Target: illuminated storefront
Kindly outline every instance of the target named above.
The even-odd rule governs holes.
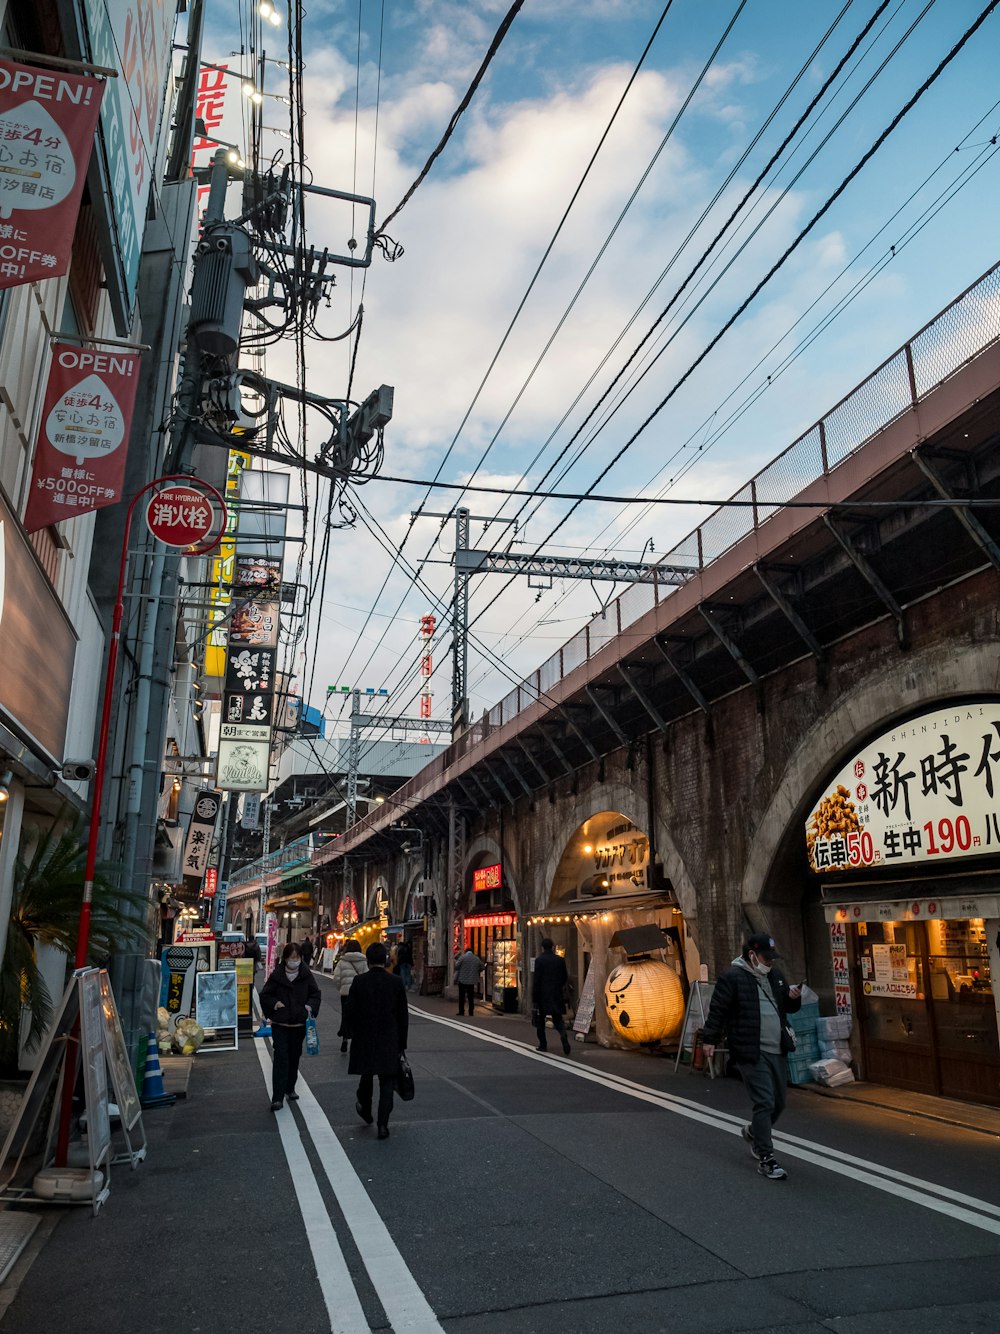
[[[995,982],[1000,966],[1000,699],[941,706],[895,725],[860,749],[827,785],[807,820],[806,842],[812,870],[823,878],[824,914],[830,930],[835,1001],[838,1012],[853,1014],[863,1075],[869,1080],[927,1093],[1000,1105],[1000,1036]]]

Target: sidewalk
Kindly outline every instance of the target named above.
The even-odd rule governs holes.
[[[1000,1109],[863,1082],[856,1083],[829,1089],[816,1083],[791,1086],[796,1091],[865,1105],[928,1119],[1000,1138]],[[478,1027],[484,1026],[514,1040],[535,1044],[535,1033],[525,1014],[505,1014],[481,1002],[477,1005],[474,1019],[461,1021]],[[410,1002],[414,1008],[456,1019],[456,1001],[440,996],[421,996],[411,993]],[[619,1055],[637,1062],[632,1078],[642,1081],[649,1071],[646,1053],[615,1052]],[[574,1052],[606,1052],[610,1056],[612,1049],[599,1048],[591,1035],[585,1044],[574,1043]],[[674,1058],[672,1054],[668,1061],[672,1072]],[[615,1073],[626,1074],[620,1067]]]

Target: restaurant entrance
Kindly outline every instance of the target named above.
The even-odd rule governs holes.
[[[861,921],[852,926],[854,972],[866,1077],[875,1082],[965,1100],[1000,1105],[1000,1041],[993,987],[988,930],[997,926],[983,917],[943,917],[930,920]]]

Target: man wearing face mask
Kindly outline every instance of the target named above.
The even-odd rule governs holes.
[[[757,1162],[757,1173],[770,1180],[784,1180],[788,1174],[773,1158],[772,1127],[785,1107],[787,1079],[786,1053],[794,1048],[786,1033],[787,1014],[796,1012],[801,1006],[801,987],[791,987],[772,961],[777,957],[774,939],[767,933],[750,934],[740,956],[718,976],[703,1033],[704,1057],[711,1059],[724,1033],[727,1037],[730,1055],[742,1079],[752,1103],[752,1121],[740,1132]]]
[[[307,1017],[316,1015],[320,1009],[321,996],[316,980],[301,955],[300,946],[289,942],[283,949],[281,960],[265,983],[260,995],[262,1013],[271,1022],[273,1057],[271,1110],[280,1111],[286,1096],[290,1102],[299,1100],[295,1087],[305,1035]]]

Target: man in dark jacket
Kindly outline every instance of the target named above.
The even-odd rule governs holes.
[[[379,1078],[379,1096],[377,1114],[378,1139],[386,1139],[389,1135],[388,1123],[393,1105],[393,1092],[400,1056],[406,1049],[408,1033],[408,1006],[405,987],[400,977],[387,971],[388,952],[383,944],[376,942],[365,951],[369,971],[354,979],[349,994],[352,1035],[348,1071],[360,1075],[356,1099],[356,1110],[365,1123],[371,1125],[374,1076]]]
[[[542,953],[535,959],[532,980],[532,1001],[538,1038],[538,1050],[546,1052],[546,1018],[551,1017],[554,1029],[561,1038],[563,1053],[569,1055],[571,1050],[563,1019],[565,1011],[565,989],[569,978],[565,960],[554,952],[554,941],[546,937],[542,942]]]
[[[785,1107],[787,1076],[786,1053],[794,1048],[786,1033],[787,1013],[799,1010],[801,1003],[801,987],[791,987],[773,962],[776,957],[775,941],[766,933],[750,934],[740,956],[718,977],[703,1032],[703,1051],[710,1061],[724,1033],[728,1035],[729,1055],[740,1073],[752,1103],[752,1122],[740,1131],[757,1161],[758,1174],[772,1180],[786,1179],[786,1172],[774,1159],[771,1129]]]
[[[281,1110],[285,1096],[291,1102],[299,1099],[295,1086],[306,1029],[307,1018],[318,1014],[322,996],[314,977],[302,959],[299,945],[290,942],[283,948],[281,960],[261,989],[260,997],[262,1014],[271,1022],[273,1057],[271,1109],[275,1111]]]
[[[314,952],[314,947],[311,937],[307,934],[302,943],[301,948],[302,957],[307,966],[311,966]]]

